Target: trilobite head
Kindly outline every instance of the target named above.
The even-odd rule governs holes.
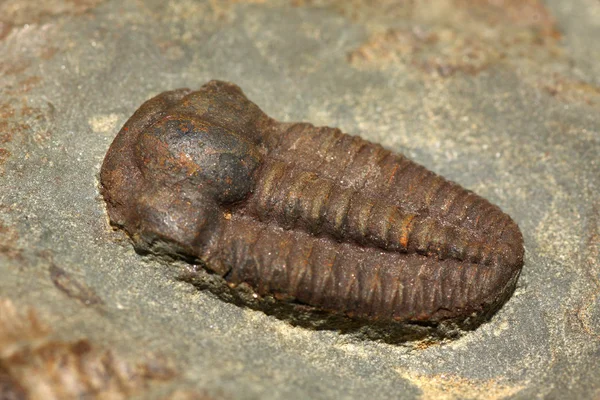
[[[513,289],[523,262],[522,236],[516,224],[497,207],[473,193],[380,146],[331,128],[318,128],[306,123],[284,124],[270,119],[234,85],[225,82],[211,81],[195,92],[184,89],[163,93],[143,105],[126,124],[110,147],[101,171],[101,185],[112,224],[124,229],[132,238],[137,249],[196,261],[223,278],[227,288],[250,287],[260,299],[277,298],[292,304],[363,321],[436,322],[487,315],[502,304]]]
[[[177,185],[179,190],[183,190],[187,193],[202,192],[221,204],[230,204],[244,199],[254,186],[254,173],[261,160],[261,156],[253,144],[244,137],[224,127],[197,117],[174,116],[169,115],[141,132],[135,148],[136,162],[145,178],[153,183],[172,186]]]

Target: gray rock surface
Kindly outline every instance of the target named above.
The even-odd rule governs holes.
[[[337,0],[219,1],[52,1],[44,2],[8,0],[0,3],[0,299],[9,299],[19,311],[34,308],[60,341],[84,338],[130,362],[160,355],[178,372],[174,377],[134,393],[139,398],[198,398],[203,392],[215,398],[249,399],[354,398],[600,398],[600,40],[600,3],[594,0],[494,1],[433,0],[428,2]],[[235,82],[269,115],[281,120],[336,126],[400,152],[496,203],[519,223],[525,239],[526,261],[516,293],[491,321],[451,342],[395,345],[368,341],[330,331],[311,331],[226,303],[175,279],[186,264],[166,264],[136,254],[125,236],[109,227],[97,186],[100,164],[116,132],[143,101],[163,91],[180,87],[196,88],[212,78]]]

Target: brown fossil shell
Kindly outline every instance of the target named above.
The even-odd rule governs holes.
[[[101,188],[112,224],[127,231],[138,251],[165,255],[201,264],[208,273],[191,274],[187,279],[235,301],[281,316],[303,314],[296,321],[315,319],[334,321],[332,327],[359,320],[359,325],[434,327],[454,322],[463,327],[477,325],[511,295],[523,263],[523,241],[519,228],[511,218],[490,202],[396,153],[335,128],[317,127],[307,123],[280,123],[268,117],[234,84],[213,80],[196,91],[182,89],[163,93],[143,104],[122,128],[106,155],[101,172]]]

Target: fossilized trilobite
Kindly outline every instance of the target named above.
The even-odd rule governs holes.
[[[138,250],[182,258],[200,265],[208,272],[187,278],[228,298],[282,316],[288,311],[304,316],[296,320],[309,320],[317,314],[335,323],[356,322],[362,324],[436,327],[445,322],[480,321],[500,306],[512,292],[523,263],[523,239],[517,225],[495,205],[394,152],[334,128],[316,127],[307,123],[280,123],[267,116],[233,84],[213,80],[196,91],[183,89],[162,93],[141,106],[121,130],[108,151],[101,172],[101,188],[112,224],[125,230]]]

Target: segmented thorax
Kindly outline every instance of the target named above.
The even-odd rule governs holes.
[[[202,261],[208,269],[223,276],[232,287],[245,282],[261,296],[273,296],[352,317],[382,320],[417,321],[453,318],[486,311],[500,304],[514,285],[523,262],[522,236],[516,224],[501,210],[475,194],[382,147],[332,128],[318,128],[308,124],[281,124],[269,118],[234,85],[212,81],[195,93],[184,90],[166,93],[148,102],[125,126],[110,149],[102,169],[103,190],[112,222],[125,228],[139,248]]]

